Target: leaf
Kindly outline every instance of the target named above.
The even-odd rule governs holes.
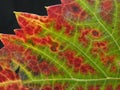
[[[5,80],[0,82],[1,87],[2,89],[10,85],[5,86],[3,83],[7,83],[9,84],[14,82],[17,90],[23,90],[25,89],[20,89],[21,87],[26,89],[33,90],[120,90],[120,41],[119,35],[120,33],[120,11],[120,0],[61,0],[62,4],[50,6],[46,7],[49,16],[41,16],[33,14],[22,12],[15,12],[16,17],[19,24],[21,28],[19,29],[15,29],[15,35],[4,34],[0,34],[0,38],[4,45],[5,46],[1,49],[0,60],[4,65],[0,64],[0,72],[1,76],[0,77],[4,78],[2,71],[9,72],[6,68],[10,70],[10,71],[14,77],[19,76],[15,80],[9,79],[10,75],[6,76]],[[11,90],[15,90],[14,86],[10,86]],[[16,86],[20,80],[20,87]]]

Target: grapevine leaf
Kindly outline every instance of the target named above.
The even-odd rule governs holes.
[[[39,16],[39,15],[22,12],[14,12],[19,25],[21,29],[15,29],[15,35],[5,34],[0,34],[0,38],[4,45],[0,52],[0,81],[0,88],[4,89],[9,87],[12,90],[28,90],[120,90],[120,41],[119,35],[120,33],[120,11],[120,0],[61,0],[61,4],[45,7],[47,11],[48,15],[46,16]],[[18,87],[18,83],[20,84]]]

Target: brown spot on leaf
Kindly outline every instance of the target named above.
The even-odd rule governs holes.
[[[100,36],[101,36],[99,31],[95,30],[92,30],[91,33],[94,38],[100,38]]]

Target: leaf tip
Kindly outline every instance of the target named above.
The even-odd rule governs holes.
[[[14,15],[15,13],[16,19],[21,13],[22,12],[13,11]]]
[[[44,6],[45,9],[48,10],[49,6]]]

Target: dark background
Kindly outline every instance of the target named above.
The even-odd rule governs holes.
[[[44,6],[48,6],[62,3],[59,1],[61,0],[0,0],[0,33],[10,34],[14,34],[13,29],[18,28],[19,28],[19,27],[15,18],[15,16],[13,12],[13,11],[17,11],[24,12],[32,13],[40,15],[47,15],[46,8],[45,10]],[[2,44],[0,41],[0,48],[4,46]]]

